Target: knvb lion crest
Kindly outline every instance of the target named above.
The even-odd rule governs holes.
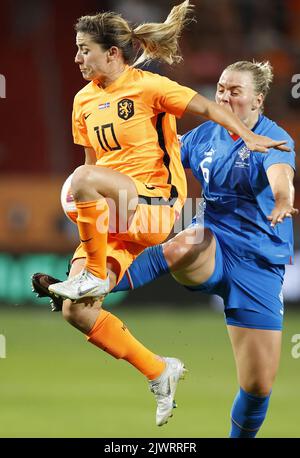
[[[122,99],[122,100],[118,102],[118,116],[123,119],[126,120],[131,118],[134,114],[134,104],[132,100],[128,99]]]

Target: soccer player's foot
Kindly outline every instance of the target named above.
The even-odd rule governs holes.
[[[155,396],[157,402],[156,421],[157,427],[167,423],[169,418],[171,417],[173,408],[177,407],[174,399],[177,386],[179,380],[184,378],[184,376],[187,371],[183,363],[179,359],[166,357],[162,359],[166,362],[166,367],[162,374],[156,379],[149,381],[149,386],[151,391]]]
[[[56,311],[61,311],[62,307],[63,299],[54,295],[54,294],[49,291],[48,287],[53,284],[61,282],[61,280],[55,278],[43,273],[36,273],[31,276],[32,287],[32,291],[36,293],[37,297],[49,297],[50,299],[51,311],[55,312]]]
[[[95,276],[85,268],[80,273],[63,282],[53,284],[49,286],[49,291],[54,294],[61,297],[70,299],[74,301],[77,301],[83,298],[90,298],[97,299],[106,295],[109,291],[109,276],[104,280]]]

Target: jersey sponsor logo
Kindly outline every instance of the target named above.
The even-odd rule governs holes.
[[[100,110],[105,109],[110,107],[110,102],[105,102],[107,103],[99,104],[98,107]]]
[[[126,120],[131,118],[134,114],[134,103],[132,100],[128,99],[122,99],[122,100],[118,102],[118,116],[123,119]]]
[[[84,119],[86,120],[92,113],[88,113],[90,114],[84,115]]]

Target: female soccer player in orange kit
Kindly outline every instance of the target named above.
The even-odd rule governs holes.
[[[73,140],[85,148],[86,164],[76,169],[73,175],[72,188],[78,212],[77,224],[81,241],[73,259],[82,258],[82,263],[77,263],[71,271],[70,280],[49,286],[50,291],[64,298],[63,315],[70,323],[87,335],[89,341],[116,357],[128,360],[150,380],[150,386],[156,397],[158,404],[156,421],[158,425],[164,424],[171,414],[176,386],[184,371],[183,363],[174,358],[159,358],[136,341],[118,318],[101,309],[101,299],[114,287],[136,256],[149,246],[161,243],[167,238],[182,207],[186,196],[186,184],[184,171],[180,159],[175,117],[180,117],[186,112],[201,115],[218,123],[242,138],[249,149],[264,152],[269,147],[276,147],[285,150],[284,142],[276,141],[254,134],[232,113],[201,96],[191,89],[181,86],[167,78],[137,69],[130,65],[137,46],[143,53],[135,64],[148,60],[160,59],[170,64],[181,59],[178,53],[178,39],[185,24],[190,7],[188,0],[173,8],[164,24],[144,24],[132,29],[120,15],[110,12],[81,17],[76,24],[76,41],[78,49],[75,60],[84,78],[90,82],[75,96],[73,114]],[[117,225],[114,232],[109,232],[109,226],[114,218],[114,208],[116,212]],[[108,265],[113,275],[108,275]]]

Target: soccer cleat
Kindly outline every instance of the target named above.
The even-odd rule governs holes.
[[[63,301],[61,297],[57,297],[49,291],[48,287],[52,284],[61,282],[61,280],[55,278],[43,273],[36,273],[31,276],[32,288],[32,292],[36,293],[37,297],[50,297],[51,312],[62,311],[62,305]]]
[[[151,391],[155,396],[157,402],[156,419],[156,425],[161,426],[167,423],[169,418],[172,416],[172,409],[178,407],[174,399],[177,386],[180,379],[183,379],[187,371],[183,363],[179,359],[166,357],[162,359],[166,362],[166,367],[162,374],[156,379],[149,381],[149,386]]]
[[[109,274],[105,280],[104,280],[95,276],[85,268],[80,273],[63,282],[52,284],[49,287],[49,291],[55,295],[60,296],[64,298],[68,298],[74,301],[77,301],[84,298],[92,298],[97,299],[104,296],[109,293]]]

